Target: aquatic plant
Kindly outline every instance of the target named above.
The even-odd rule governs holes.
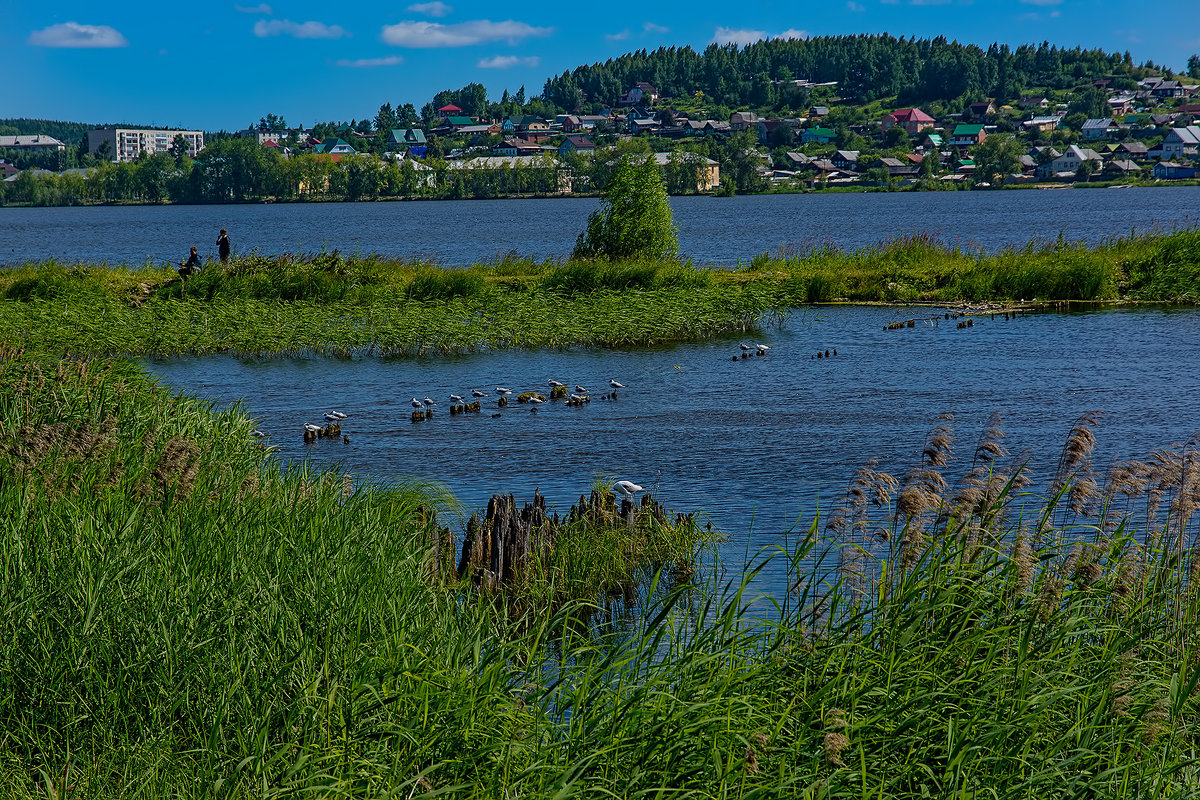
[[[965,447],[944,419],[913,451],[916,478],[901,482],[870,464],[849,482],[842,523],[828,528],[817,518],[794,547],[771,548],[725,585],[709,570],[688,587],[650,592],[620,624],[579,626],[582,605],[511,604],[445,577],[446,540],[436,522],[439,499],[432,487],[377,487],[333,473],[279,469],[251,436],[252,420],[156,387],[135,368],[118,362],[46,361],[11,349],[0,353],[0,793],[12,797],[420,797],[568,797],[678,795],[701,797],[1187,797],[1200,790],[1195,757],[1200,613],[1195,554],[1200,528],[1195,444],[1169,447],[1098,477],[1092,501],[1070,509],[1072,477],[1086,461],[1092,424],[1074,423],[1062,461],[1063,490],[1043,499],[1021,495],[1021,458],[1008,457],[995,424]],[[771,557],[789,562],[794,590],[770,608],[754,602],[749,580]],[[916,516],[923,518],[920,541],[906,534]],[[933,488],[906,497],[909,484]]]

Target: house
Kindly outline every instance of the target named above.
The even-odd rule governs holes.
[[[1086,140],[1093,140],[1107,138],[1116,128],[1114,121],[1110,118],[1092,118],[1085,121],[1082,127],[1082,137]]]
[[[777,129],[782,128],[788,128],[791,124],[788,120],[780,119],[760,119],[754,126],[760,143],[768,143]]]
[[[446,117],[463,114],[463,110],[455,105],[451,104],[446,105],[437,109],[435,113],[440,117]]]
[[[760,119],[754,112],[747,111],[745,112],[733,112],[730,117],[729,123],[731,131],[736,132],[747,130],[755,126]]]
[[[493,147],[492,152],[495,156],[506,157],[525,157],[539,155],[543,152],[542,146],[535,142],[522,138],[506,139],[500,144]]]
[[[891,157],[883,157],[876,162],[875,166],[881,167],[887,170],[890,178],[913,176],[917,173],[917,167],[906,159],[904,161]]]
[[[831,163],[839,170],[857,170],[857,164],[860,153],[859,151],[854,151],[838,150],[830,159]]]
[[[657,89],[651,84],[644,82],[637,82],[632,88],[622,95],[618,103],[620,105],[642,105],[643,103],[651,105],[659,99],[659,94]]]
[[[1018,102],[1018,108],[1026,110],[1035,109],[1044,110],[1049,109],[1050,104],[1046,97],[1038,95],[1022,96]]]
[[[1030,131],[1035,131],[1039,133],[1047,133],[1056,129],[1060,121],[1060,117],[1054,116],[1036,116],[1031,119],[1022,122],[1022,126]]]
[[[829,115],[829,111],[828,107],[820,106],[815,106],[810,109],[810,116],[815,117],[824,117]]]
[[[1129,113],[1133,107],[1132,103],[1134,99],[1132,95],[1126,95],[1122,94],[1109,97],[1106,101],[1111,115],[1123,115]]]
[[[994,105],[991,101],[981,101],[979,102],[971,103],[968,108],[972,116],[976,118],[980,118],[996,114],[996,109]]]
[[[1119,159],[1114,159],[1105,166],[1103,171],[1106,176],[1115,177],[1138,177],[1141,173],[1141,167],[1132,161]]]
[[[684,151],[676,151],[672,153],[654,153],[653,158],[656,165],[661,169],[665,168],[672,164],[686,168],[694,168],[696,172],[696,191],[710,191],[720,184],[720,166],[718,162],[695,153]]]
[[[1169,180],[1182,179],[1191,179],[1196,177],[1197,171],[1196,167],[1192,166],[1179,164],[1171,161],[1163,161],[1156,164],[1153,169],[1153,176],[1157,179],[1165,179]]]
[[[813,159],[805,154],[794,151],[787,151],[784,156],[793,169],[805,166],[810,163]]]
[[[893,112],[883,117],[882,126],[884,130],[894,127],[901,127],[911,136],[917,136],[924,130],[933,128],[936,120],[918,108],[905,108]]]
[[[1038,177],[1043,179],[1065,175],[1074,175],[1085,162],[1092,162],[1097,172],[1101,168],[1102,160],[1098,153],[1090,149],[1082,149],[1075,145],[1071,145],[1063,154],[1049,162],[1039,165],[1037,173]]]
[[[573,134],[579,131],[602,129],[609,126],[611,119],[609,115],[567,115],[562,124],[563,132],[569,134]]]
[[[1148,147],[1143,142],[1123,142],[1117,145],[1114,151],[1114,155],[1120,158],[1137,161],[1146,160],[1148,156]]]
[[[348,143],[338,137],[327,138],[314,146],[313,153],[337,156],[347,155],[356,153],[355,149]]]
[[[557,150],[560,155],[565,155],[569,153],[586,154],[590,154],[595,152],[595,145],[586,137],[571,136],[564,139]]]
[[[475,121],[470,117],[458,115],[454,115],[443,118],[441,125],[457,131],[462,128],[474,125]]]
[[[801,139],[802,143],[816,142],[823,143],[828,143],[833,141],[837,136],[836,132],[830,129],[822,127],[815,127],[804,130],[801,135]]]
[[[1171,160],[1177,158],[1197,158],[1200,154],[1200,126],[1193,125],[1181,128],[1171,128],[1167,133],[1162,142],[1162,159]]]
[[[955,126],[949,143],[951,147],[958,147],[963,148],[977,145],[983,142],[987,135],[983,124],[959,124]]]
[[[944,137],[940,134],[932,133],[927,133],[920,143],[920,147],[927,151],[940,151],[945,145]]]
[[[411,155],[417,158],[423,157],[427,151],[427,140],[423,130],[414,128],[408,129],[392,129],[389,133],[387,147],[389,151],[399,150],[406,148]]]

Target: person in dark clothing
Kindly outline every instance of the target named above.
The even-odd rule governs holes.
[[[192,246],[188,260],[180,265],[178,272],[181,278],[189,277],[199,270],[201,266],[200,259],[198,255],[198,250],[196,246]]]
[[[218,248],[218,254],[221,262],[227,262],[230,255],[230,251],[231,247],[228,235],[226,229],[221,229],[216,244]]]

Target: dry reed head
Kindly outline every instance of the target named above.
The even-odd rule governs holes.
[[[823,749],[826,760],[831,764],[838,767],[846,766],[841,754],[849,744],[849,740],[842,730],[848,726],[845,711],[839,708],[830,708],[826,713],[825,723],[827,731],[823,738]]]
[[[1090,411],[1080,416],[1073,425],[1064,444],[1050,489],[1051,496],[1057,496],[1072,479],[1090,475],[1090,463],[1096,440],[1093,430],[1103,412],[1099,411]]]
[[[954,439],[952,429],[947,423],[936,427],[927,440],[922,452],[923,463],[933,467],[944,467],[952,454],[952,444]],[[954,415],[947,412],[938,415],[938,419],[948,422],[954,420]]]

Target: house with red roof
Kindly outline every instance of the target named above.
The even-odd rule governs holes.
[[[917,136],[924,130],[933,128],[935,124],[934,118],[917,108],[905,108],[893,112],[885,116],[882,121],[882,126],[885,130],[892,127],[901,127],[911,136]]]
[[[437,114],[443,117],[454,116],[463,114],[463,109],[460,108],[452,104],[449,104],[435,110]]]

